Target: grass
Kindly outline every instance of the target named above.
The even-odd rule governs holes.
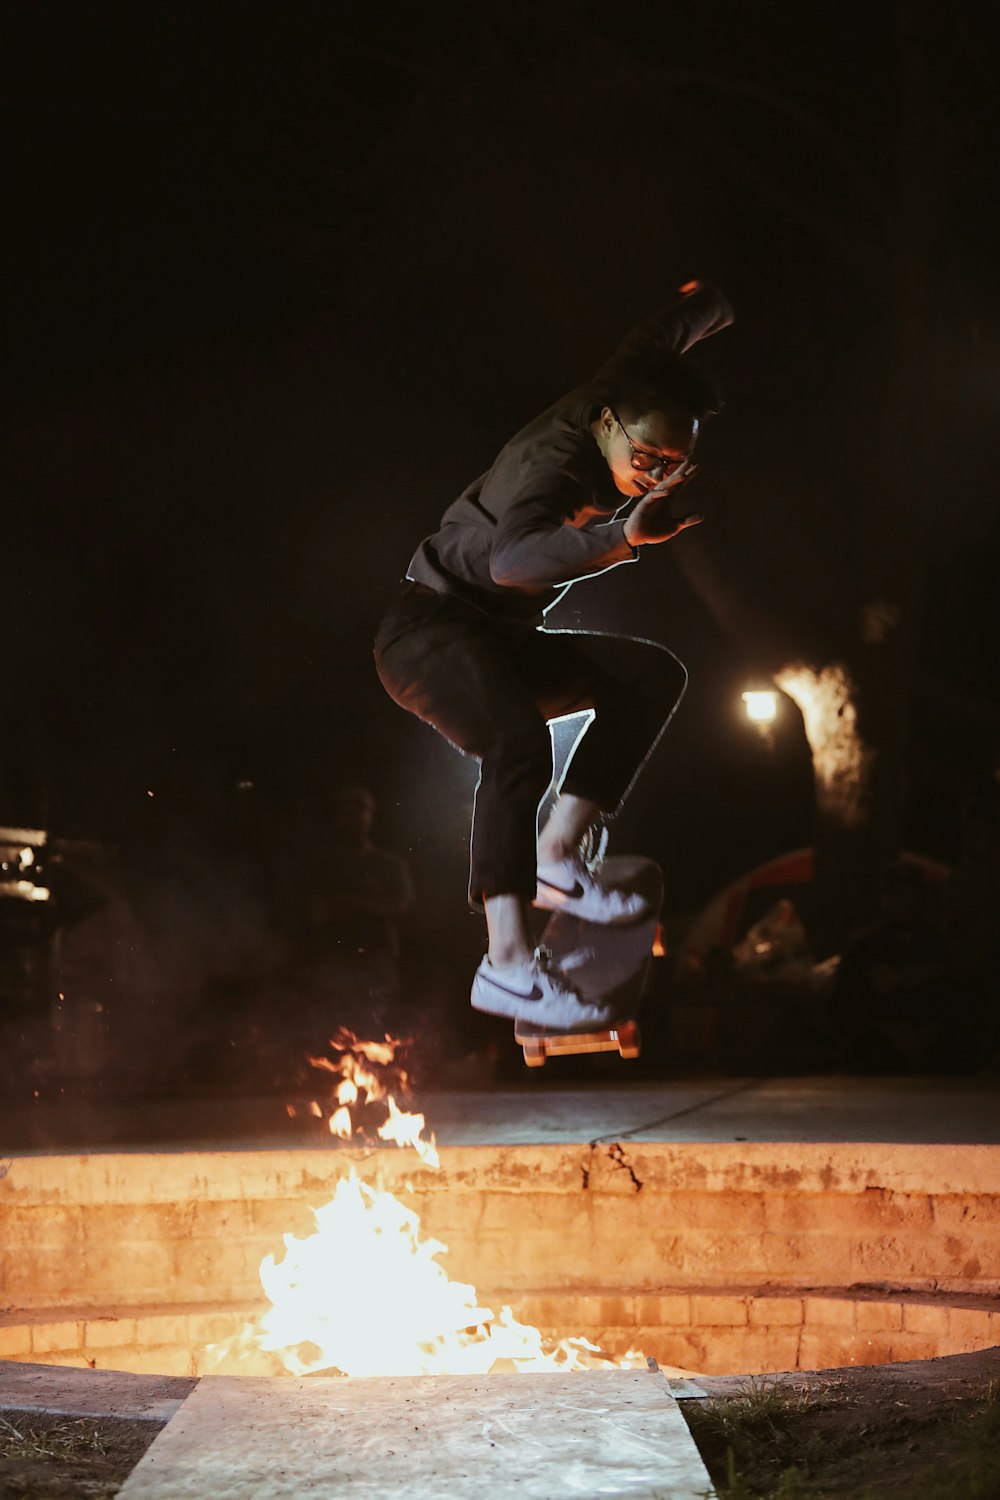
[[[992,1381],[986,1393],[985,1400],[980,1409],[960,1419],[960,1442],[947,1474],[914,1490],[912,1500],[995,1500],[1000,1493],[1000,1382]]]
[[[721,1500],[903,1500],[996,1500],[1000,1493],[1000,1382],[995,1381],[971,1396],[948,1402],[904,1402],[888,1397],[876,1402],[860,1400],[835,1381],[803,1390],[766,1380],[752,1380],[735,1396],[707,1403],[685,1403],[685,1414]]]
[[[73,1461],[87,1454],[104,1454],[107,1450],[99,1429],[91,1422],[81,1419],[67,1421],[40,1431],[24,1423],[17,1424],[0,1416],[0,1457],[11,1459],[51,1459]]]

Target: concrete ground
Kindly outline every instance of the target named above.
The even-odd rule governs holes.
[[[956,1078],[721,1078],[561,1083],[554,1065],[511,1087],[421,1092],[408,1107],[421,1110],[440,1145],[574,1144],[627,1139],[646,1142],[889,1142],[909,1144],[1000,1144],[1000,1073]],[[134,1150],[277,1149],[331,1145],[325,1126],[308,1113],[308,1098],[178,1099],[121,1102],[59,1096],[16,1107],[0,1104],[0,1155]]]

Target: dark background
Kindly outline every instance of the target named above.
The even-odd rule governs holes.
[[[671,910],[688,912],[750,864],[812,840],[811,770],[799,716],[788,700],[770,750],[741,719],[739,690],[791,660],[835,661],[856,634],[859,604],[877,597],[910,519],[897,494],[886,509],[884,435],[899,424],[901,250],[920,258],[928,358],[920,459],[932,495],[913,504],[919,556],[904,844],[947,861],[956,854],[960,798],[992,787],[997,758],[998,528],[993,442],[997,413],[995,93],[989,36],[974,7],[930,2],[816,8],[784,3],[482,4],[377,5],[290,0],[278,5],[8,6],[3,23],[7,99],[7,323],[0,820],[152,851],[182,835],[210,852],[243,826],[273,844],[311,798],[345,781],[366,781],[379,800],[377,838],[410,858],[426,930],[468,949],[480,940],[463,905],[474,768],[385,698],[370,665],[373,628],[419,540],[516,427],[593,371],[630,325],[694,275],[718,282],[735,302],[738,320],[701,355],[726,388],[728,408],[705,434],[696,496],[708,522],[626,570],[577,586],[549,621],[636,632],[669,643],[692,671],[687,701],[624,815],[616,842],[662,860]]]

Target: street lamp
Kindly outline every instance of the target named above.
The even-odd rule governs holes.
[[[777,713],[777,693],[771,690],[751,689],[742,692],[742,699],[748,719],[755,727],[769,749],[773,743],[773,728]]]
[[[747,690],[742,693],[742,699],[746,707],[747,716],[751,722],[763,726],[773,724],[777,711],[777,695],[774,691],[754,690]]]

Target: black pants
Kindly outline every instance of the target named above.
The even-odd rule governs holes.
[[[456,747],[480,761],[471,850],[470,897],[477,904],[487,896],[508,893],[535,895],[537,814],[554,774],[549,720],[591,708],[595,718],[577,742],[559,789],[594,802],[607,814],[617,811],[679,702],[687,682],[683,665],[665,648],[644,640],[505,625],[461,600],[409,582],[382,621],[375,642],[375,660],[380,680],[394,701],[434,727]]]

